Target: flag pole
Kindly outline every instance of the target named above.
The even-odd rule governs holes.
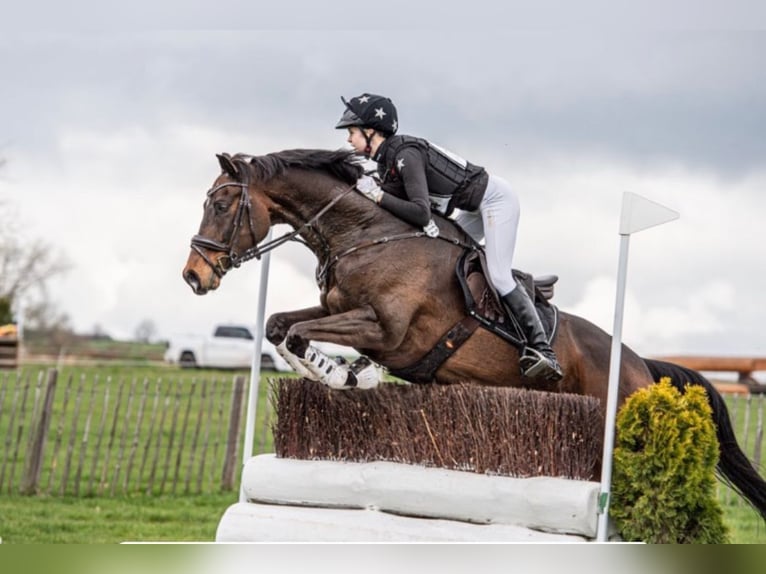
[[[264,334],[265,308],[267,294],[270,262],[271,253],[267,252],[262,257],[260,271],[259,291],[256,322],[256,328],[254,336],[254,348],[250,372],[250,380],[246,416],[242,466],[243,465],[252,457],[255,431],[255,424],[259,391],[262,345]],[[246,502],[246,496],[244,492],[244,487],[241,483],[240,488],[239,502]],[[265,240],[270,241],[272,232],[270,228]]]
[[[638,195],[626,192],[623,196],[619,230],[620,246],[613,331],[609,367],[608,390],[604,436],[601,483],[598,505],[597,541],[606,543],[608,536],[608,508],[609,510],[617,409],[618,404],[622,342],[622,333],[630,234],[677,219],[679,213]]]
[[[627,273],[627,266],[630,235],[621,235],[617,286],[613,332],[610,356],[607,403],[602,463],[601,488],[598,503],[597,541],[602,542],[607,541],[609,497],[610,494],[617,405],[619,392],[619,374],[621,362],[621,341]]]

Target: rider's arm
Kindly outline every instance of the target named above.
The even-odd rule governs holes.
[[[426,168],[421,154],[416,148],[405,148],[397,156],[395,166],[399,175],[402,179],[407,199],[403,199],[388,193],[384,192],[380,201],[380,205],[400,218],[415,226],[424,227],[430,222],[431,215],[426,176]]]

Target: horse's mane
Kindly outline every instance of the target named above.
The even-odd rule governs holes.
[[[356,182],[363,173],[363,167],[353,151],[341,149],[335,151],[312,149],[291,149],[259,156],[251,156],[243,154],[236,154],[232,159],[241,161],[249,167],[250,175],[261,181],[265,182],[282,173],[289,168],[300,168],[312,170],[323,170],[349,184]]]
[[[249,177],[264,183],[292,168],[312,170],[322,170],[334,176],[347,184],[354,184],[364,173],[364,168],[358,155],[353,151],[342,149],[335,150],[307,149],[290,149],[259,156],[253,156],[241,153],[231,156],[231,160],[248,170]],[[445,220],[454,231],[450,232],[450,237],[453,233],[460,241],[472,243],[470,236],[451,219],[434,214],[435,218]]]

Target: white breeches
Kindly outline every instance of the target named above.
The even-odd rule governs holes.
[[[518,195],[506,180],[490,174],[486,191],[478,209],[472,212],[458,211],[454,219],[477,242],[485,241],[485,251],[490,279],[500,296],[506,295],[517,286],[511,274],[520,213]]]

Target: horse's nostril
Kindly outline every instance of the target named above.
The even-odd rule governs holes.
[[[200,291],[201,283],[200,279],[196,272],[192,270],[188,270],[183,275],[185,280],[193,290],[196,294]]]

